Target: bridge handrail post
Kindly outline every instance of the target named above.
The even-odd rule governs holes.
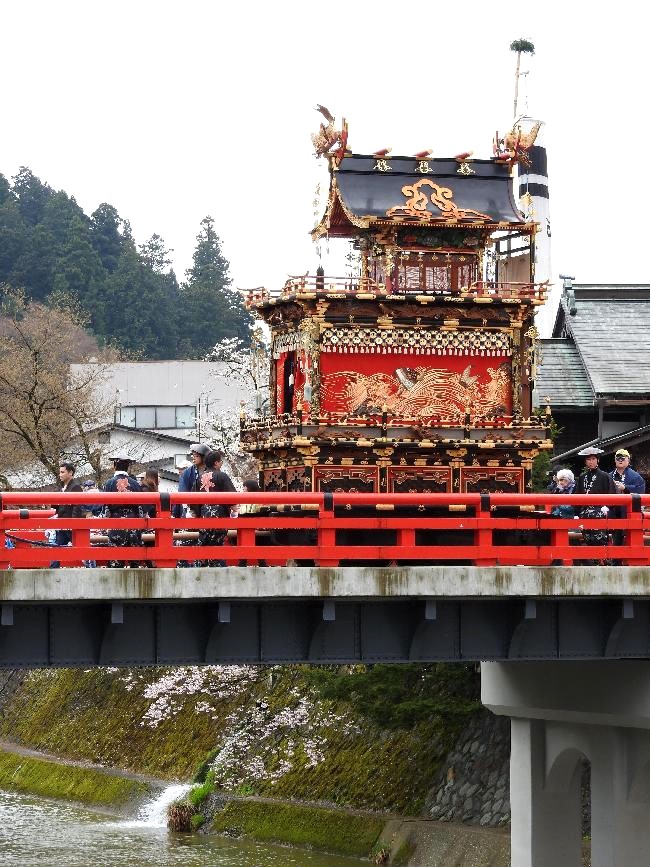
[[[2,555],[0,558],[0,569],[6,570],[6,569],[10,568],[10,561],[4,557],[7,550],[6,545],[5,524],[6,520],[2,499],[2,495],[0,492],[0,552]]]
[[[496,565],[497,561],[493,544],[493,526],[481,527],[480,524],[475,532],[475,541],[478,549],[477,553],[478,555],[474,562],[476,566],[492,566]],[[481,523],[486,520],[490,523],[492,522],[491,499],[489,493],[481,493],[477,510],[477,517]]]
[[[86,528],[74,528],[71,530],[72,542],[72,550],[75,550],[79,548],[90,548],[91,544],[90,537],[90,527]],[[69,566],[81,566],[84,562],[80,559],[79,561],[73,561],[67,564]]]
[[[644,547],[644,529],[643,525],[644,517],[642,509],[641,498],[639,494],[630,494],[631,508],[625,509],[626,517],[626,526],[623,531],[624,537],[624,544],[628,547]],[[643,564],[647,562],[647,558],[640,558],[628,557],[622,561],[626,565],[632,565]]]
[[[339,559],[321,558],[321,552],[323,548],[334,548],[336,545],[336,530],[333,528],[327,528],[323,527],[321,521],[324,519],[334,519],[334,494],[331,492],[323,492],[319,506],[317,536],[317,542],[316,565],[334,567],[339,565]]]
[[[256,548],[257,544],[256,527],[243,527],[239,524],[238,524],[235,531],[236,535],[235,545],[238,547],[249,547]],[[245,565],[259,565],[259,558],[245,558]]]
[[[173,527],[164,528],[163,527],[154,529],[153,556],[150,560],[156,568],[175,568],[178,562],[178,558],[164,557],[164,554],[158,557],[160,550],[171,549],[174,547]],[[157,508],[157,516],[161,518],[171,519],[171,500],[168,492],[159,492],[159,502]]]

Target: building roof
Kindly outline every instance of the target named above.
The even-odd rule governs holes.
[[[375,156],[347,154],[337,167],[332,166],[329,202],[325,215],[313,234],[318,237],[326,232],[333,236],[347,236],[359,228],[367,228],[374,224],[433,225],[459,225],[494,228],[527,225],[515,203],[510,167],[495,160],[429,159],[395,156],[380,160]]]
[[[594,391],[577,348],[571,339],[546,339],[540,341],[541,360],[535,386],[537,404],[543,405],[548,396],[552,409],[581,409],[594,407]]]
[[[563,291],[553,336],[568,338],[576,347],[596,399],[632,399],[647,400],[650,395],[650,285],[618,285],[582,284]]]

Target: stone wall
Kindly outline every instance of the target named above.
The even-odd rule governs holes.
[[[460,736],[442,766],[438,784],[427,797],[426,812],[430,818],[442,821],[460,821],[470,824],[493,827],[507,825],[510,821],[509,782],[510,736],[510,720],[484,711],[477,715]]]

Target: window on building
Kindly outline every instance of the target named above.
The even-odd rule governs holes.
[[[129,427],[149,429],[178,429],[195,427],[196,408],[192,406],[127,406],[117,408],[115,412],[115,423]]]

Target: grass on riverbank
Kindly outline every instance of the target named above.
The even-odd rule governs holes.
[[[113,776],[91,769],[59,764],[17,754],[0,752],[0,789],[8,790],[105,807],[119,808],[143,798],[151,792],[145,783],[121,777]]]
[[[210,830],[220,833],[229,833],[249,837],[261,841],[273,841],[299,846],[308,846],[321,851],[358,857],[368,857],[385,824],[384,818],[367,815],[359,815],[321,808],[296,805],[249,801],[230,801],[214,817]]]

